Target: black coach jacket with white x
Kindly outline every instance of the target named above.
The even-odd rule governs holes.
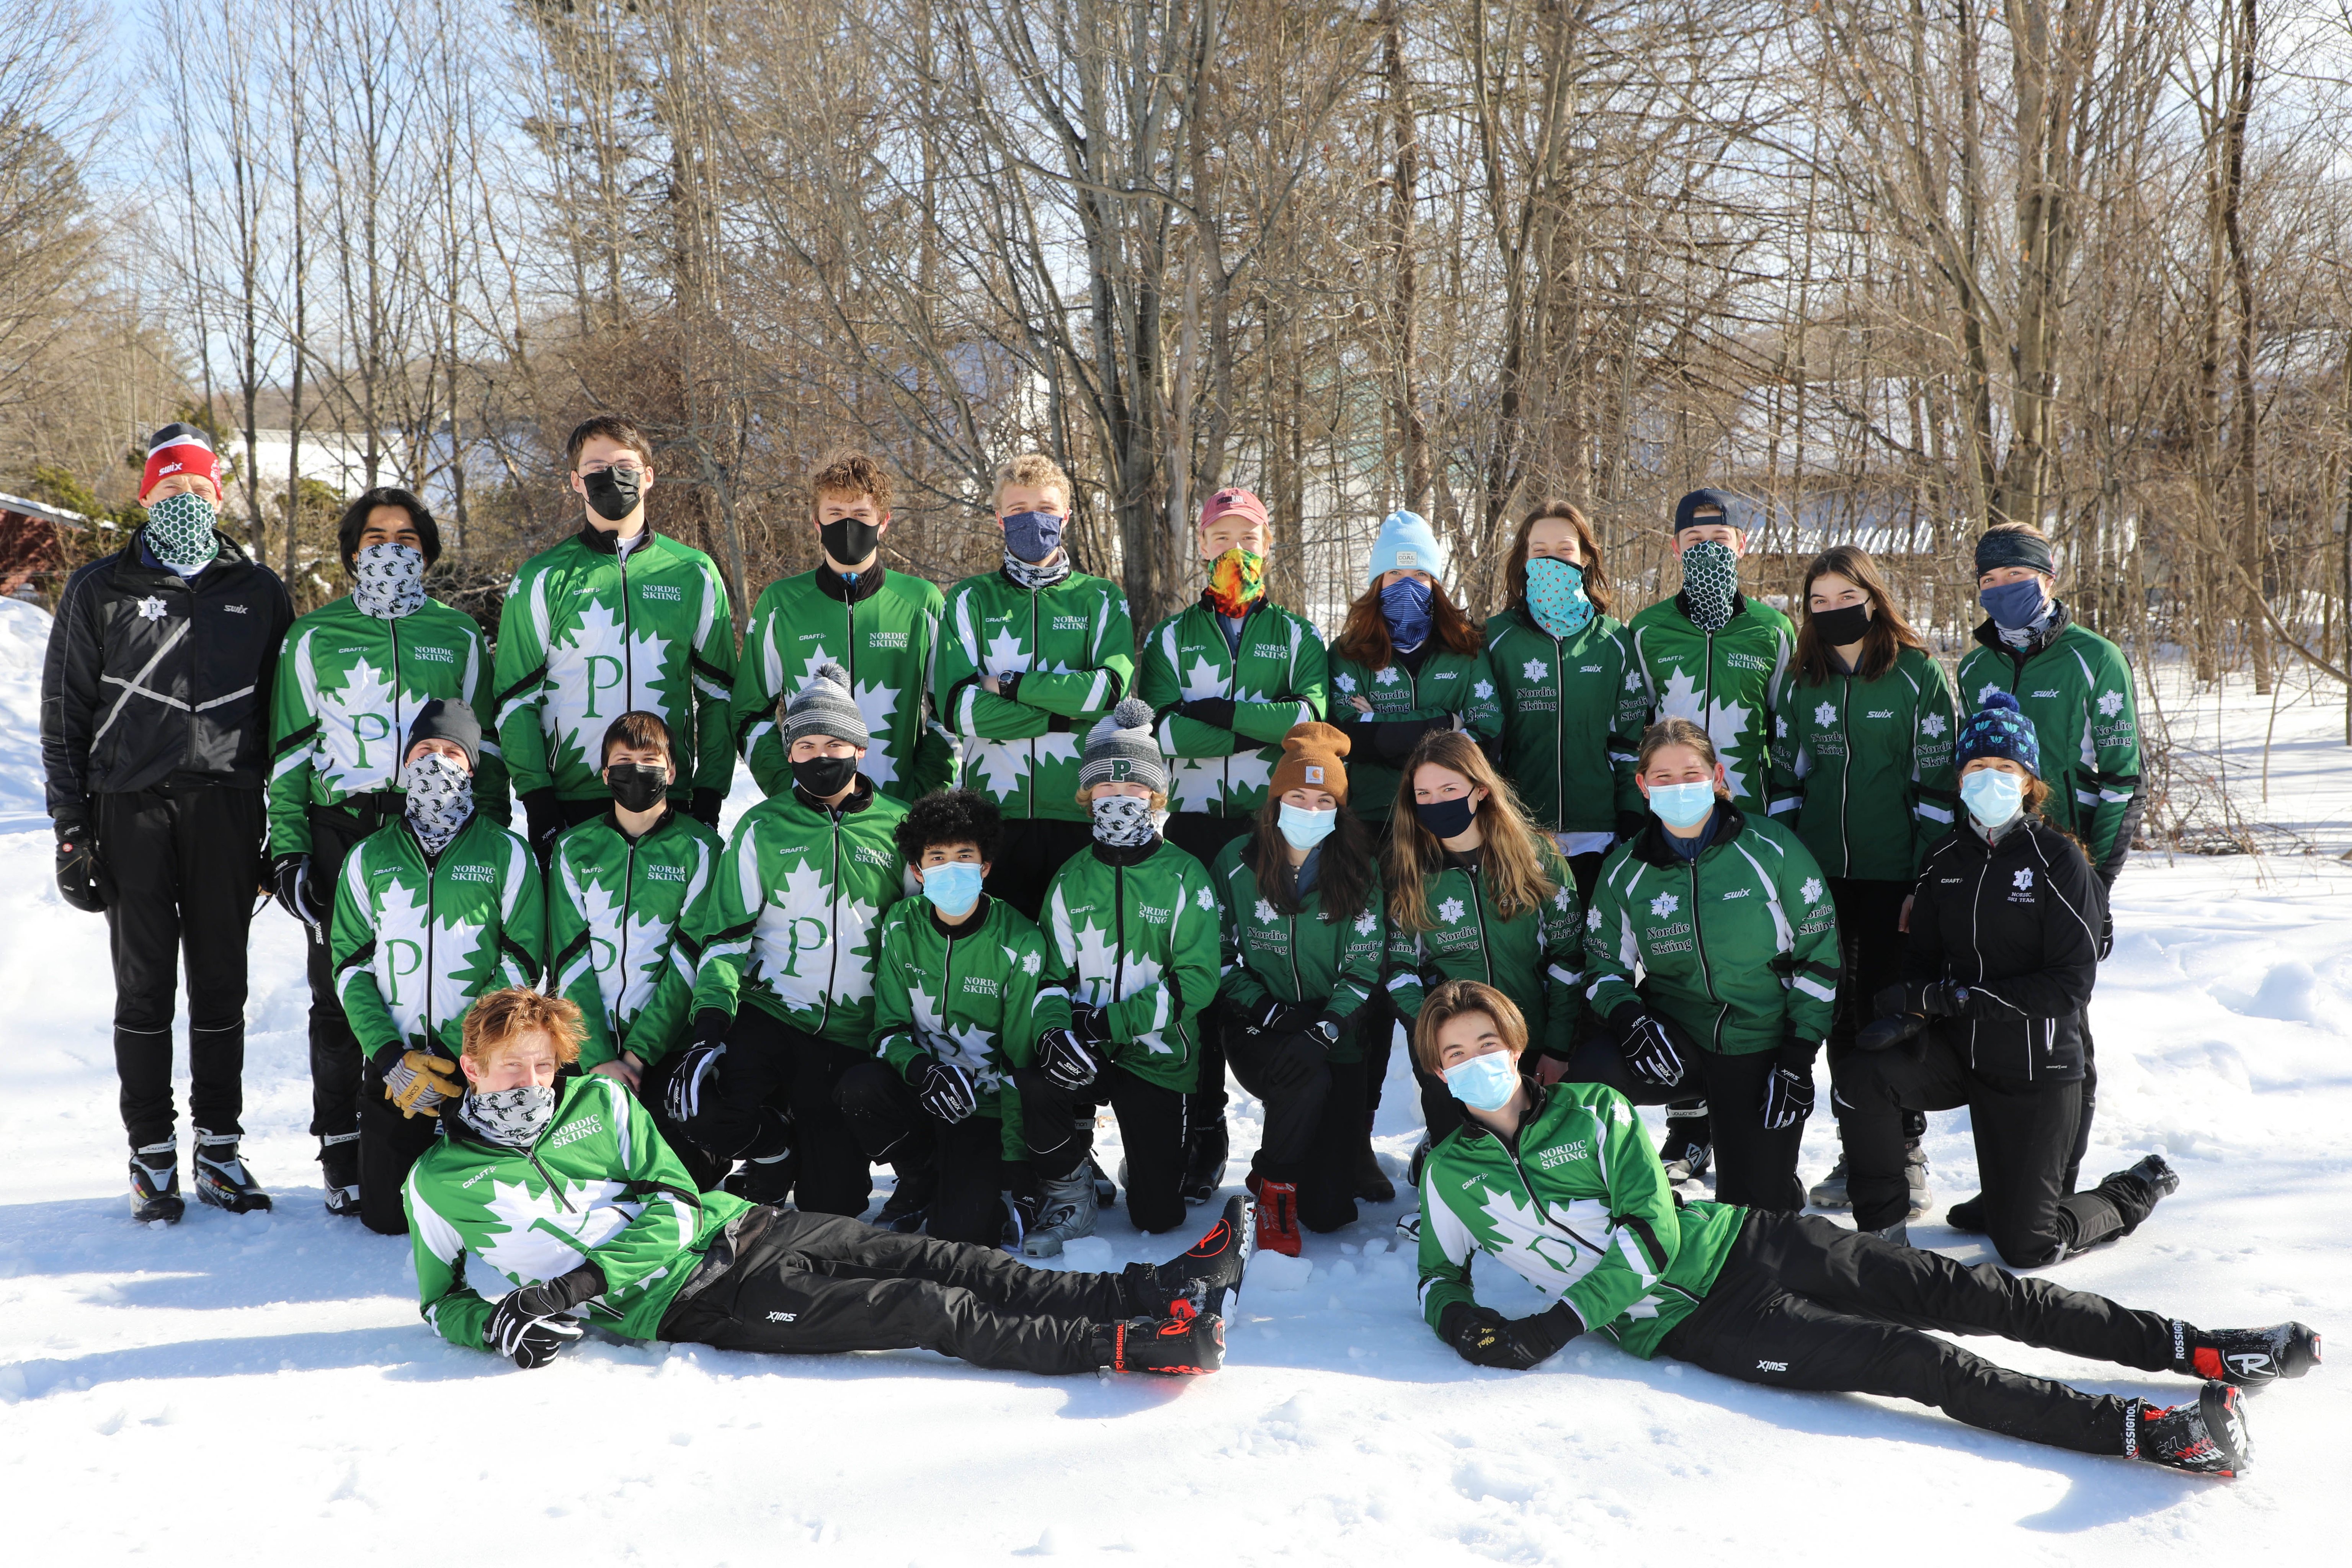
[[[260,790],[267,782],[269,761],[268,699],[281,643],[293,617],[289,597],[277,575],[254,561],[227,535],[216,532],[220,553],[200,572],[187,579],[149,560],[137,535],[120,552],[88,563],[74,574],[59,600],[45,658],[40,726],[48,811],[60,825],[88,825],[93,795],[141,791],[173,779]]]

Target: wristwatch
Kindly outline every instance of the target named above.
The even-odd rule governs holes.
[[[1328,1049],[1336,1045],[1339,1033],[1339,1026],[1328,1016],[1321,1016],[1310,1023],[1303,1032],[1319,1039]]]

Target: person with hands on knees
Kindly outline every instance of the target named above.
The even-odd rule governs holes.
[[[1813,1062],[1831,1025],[1839,972],[1835,910],[1817,863],[1793,833],[1770,818],[1750,816],[1729,801],[1715,744],[1695,721],[1670,718],[1651,726],[1638,749],[1638,780],[1655,821],[1643,835],[1613,851],[1604,864],[1585,923],[1587,995],[1607,1027],[1579,1047],[1566,1077],[1610,1086],[1636,1104],[1671,1103],[1700,1091],[1712,1108],[1718,1198],[1763,1209],[1797,1210],[1805,1205],[1795,1166],[1804,1122],[1813,1107]]]
[[[1066,1240],[1093,1234],[1098,1202],[1089,1161],[1096,1109],[1108,1101],[1118,1119],[1126,1156],[1124,1182],[1129,1219],[1147,1234],[1171,1230],[1183,1222],[1186,1099],[1197,1086],[1199,1016],[1215,996],[1219,975],[1218,904],[1207,870],[1192,857],[1160,837],[1157,816],[1165,809],[1167,773],[1149,704],[1129,697],[1088,732],[1077,779],[1095,834],[1090,849],[1065,862],[1047,891],[1045,931],[1051,971],[1071,999],[1072,1025],[1042,1031],[1030,1061],[1015,1061],[1023,1128],[1040,1192],[1038,1224],[1023,1244],[1030,1257],[1057,1256]]]
[[[2037,1268],[2134,1231],[2179,1180],[2160,1155],[2151,1154],[2083,1194],[2067,1187],[2085,1066],[2080,1019],[2095,988],[2105,890],[2075,840],[2040,816],[2050,795],[2035,727],[2006,692],[1994,691],[1963,726],[1956,747],[1965,821],[1931,849],[1919,877],[1900,981],[1878,993],[1874,1021],[1833,1072],[1857,1226],[1896,1239],[1906,1236],[1902,1121],[1910,1113],[1968,1107],[1982,1185],[1982,1225],[2001,1258],[2015,1268]]]
[[[1812,1391],[1861,1392],[1935,1405],[1963,1424],[2077,1451],[2137,1458],[2193,1473],[2230,1478],[2249,1467],[2242,1387],[2305,1374],[2320,1363],[2321,1336],[2302,1323],[2217,1332],[1983,1265],[1974,1268],[1841,1227],[1826,1218],[1676,1198],[1629,1101],[1607,1086],[1572,1081],[1537,1086],[1517,1069],[1528,1032],[1508,997],[1474,982],[1451,982],[1432,994],[1415,1024],[1415,1054],[1465,1105],[1465,1124],[1433,1149],[1423,1177],[1419,1265],[1423,1316],[1443,1341],[1473,1364],[1519,1371],[1541,1363],[1579,1336],[1594,1331],[1644,1361],[1662,1354],[1748,1383]],[[1992,1364],[1938,1335],[1999,1335],[2034,1346],[2203,1382],[2195,1398],[2166,1408],[2133,1396],[2095,1395]],[[1470,1265],[1481,1253],[1494,1258],[1553,1300],[1545,1310],[1512,1320],[1475,1301]]]
[[[1423,735],[1434,731],[1466,732],[1479,746],[1492,745],[1503,733],[1502,706],[1479,631],[1457,608],[1444,584],[1450,553],[1423,518],[1402,510],[1387,517],[1370,556],[1368,589],[1350,606],[1331,657],[1331,720],[1349,738],[1355,793],[1368,825],[1388,829],[1404,760]]]
[[[1003,843],[1002,817],[993,801],[960,788],[917,800],[896,826],[897,847],[919,885],[921,897],[902,899],[885,917],[878,940],[872,1030],[876,1056],[848,1068],[836,1100],[869,1158],[896,1164],[898,1185],[877,1222],[899,1232],[925,1231],[939,1239],[989,1245],[1020,1237],[1026,1176],[1008,1180],[1007,1158],[1026,1168],[1019,1105],[1013,1085],[1014,1063],[1031,1059],[1040,1032],[1069,1026],[1069,1004],[1042,936],[1027,917],[982,891],[985,877]]]
[[[1388,1028],[1388,1013],[1380,1003],[1385,940],[1381,891],[1368,831],[1349,809],[1348,739],[1333,726],[1316,722],[1297,725],[1286,737],[1253,836],[1227,845],[1210,871],[1221,913],[1223,977],[1220,993],[1227,1021],[1228,1061],[1244,1087],[1265,1102],[1264,1133],[1248,1180],[1255,1203],[1256,1246],[1298,1256],[1301,1227],[1328,1233],[1356,1220],[1357,1169],[1369,1155],[1362,1030]]]
[[[358,1108],[360,1217],[373,1231],[400,1235],[407,1226],[399,1191],[411,1164],[434,1142],[445,1108],[462,1090],[457,1061],[467,1005],[492,989],[538,984],[545,966],[546,900],[538,862],[520,837],[474,808],[471,785],[482,742],[479,723],[467,704],[436,699],[416,713],[403,749],[404,816],[361,841],[343,860],[331,931],[337,984],[347,1021],[365,1055]]]
[[[602,741],[603,776],[613,800],[606,814],[569,829],[559,837],[548,873],[551,988],[581,1006],[585,1032],[579,1064],[587,1071],[617,1078],[641,1097],[699,1186],[712,1184],[727,1173],[667,1121],[667,1085],[688,1034],[699,947],[688,928],[689,913],[709,895],[724,858],[724,844],[714,831],[671,805],[667,792],[676,773],[672,738],[657,714],[634,710],[615,718]]]

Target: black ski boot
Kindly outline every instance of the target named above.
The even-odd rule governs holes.
[[[1223,1119],[1195,1131],[1189,1144],[1186,1164],[1180,1185],[1181,1195],[1187,1204],[1203,1203],[1211,1199],[1223,1181],[1229,1152],[1229,1138]]]
[[[2242,1391],[2216,1381],[2204,1385],[2196,1400],[2168,1408],[2158,1408],[2140,1399],[2127,1404],[2123,1453],[2126,1456],[2197,1474],[2233,1479],[2251,1468],[2251,1441],[2245,1426]]]
[[[272,1207],[271,1196],[250,1173],[238,1156],[238,1134],[212,1134],[200,1129],[196,1131],[196,1151],[192,1175],[199,1200],[231,1213],[268,1211]]]
[[[1194,1296],[1190,1310],[1221,1315],[1227,1292],[1239,1290],[1253,1247],[1246,1199],[1237,1196],[1228,1199],[1218,1220],[1186,1253],[1163,1265],[1130,1264],[1126,1272],[1134,1284],[1139,1310],[1159,1316],[1175,1311],[1177,1302]]]
[[[2283,1379],[2299,1378],[2322,1363],[2322,1338],[2316,1331],[2294,1321],[2256,1330],[2227,1331],[2198,1331],[2177,1320],[2172,1323],[2174,1370],[2207,1380],[2239,1386],[2254,1386]]]
[[[361,1214],[358,1135],[357,1131],[323,1137],[320,1142],[320,1160],[325,1190],[324,1207],[332,1215],[356,1217]]]
[[[1098,1161],[1090,1155],[1087,1161],[1087,1168],[1095,1185],[1097,1210],[1108,1210],[1115,1205],[1119,1184],[1124,1183],[1127,1173],[1127,1163],[1122,1159],[1119,1174],[1120,1180],[1118,1184],[1104,1171]]]
[[[1349,1182],[1359,1200],[1375,1203],[1392,1202],[1397,1195],[1393,1182],[1388,1176],[1370,1142],[1374,1112],[1366,1112],[1366,1139],[1352,1157]]]
[[[1968,1199],[1953,1205],[1946,1211],[1946,1224],[1954,1230],[1972,1234],[1983,1234],[1986,1230],[1983,1195],[1979,1194]]]
[[[936,1163],[899,1170],[894,1189],[873,1223],[898,1234],[912,1234],[921,1229],[937,1197],[940,1179]]]
[[[1694,1117],[1677,1117],[1670,1110],[1666,1134],[1658,1155],[1670,1186],[1700,1183],[1710,1166],[1712,1155],[1708,1121],[1704,1111]]]
[[[179,1188],[176,1139],[138,1148],[130,1159],[131,1208],[135,1222],[176,1224],[183,1217],[185,1205]]]
[[[782,1205],[789,1197],[797,1176],[798,1163],[795,1151],[789,1149],[776,1154],[747,1160],[721,1182],[722,1189],[756,1205]]]
[[[1140,1317],[1119,1323],[1096,1325],[1092,1332],[1097,1365],[1115,1372],[1155,1373],[1162,1375],[1192,1375],[1214,1372],[1222,1366],[1224,1347],[1223,1318],[1213,1312],[1185,1312],[1155,1320]]]

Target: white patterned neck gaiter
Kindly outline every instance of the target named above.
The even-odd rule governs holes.
[[[460,762],[436,752],[425,752],[407,762],[403,772],[403,786],[406,793],[406,816],[427,855],[437,856],[465,826],[474,810],[472,777]]]
[[[551,1121],[557,1099],[553,1087],[525,1085],[487,1093],[469,1090],[460,1100],[457,1111],[467,1126],[489,1142],[516,1149],[528,1149],[538,1140]]]
[[[1135,847],[1148,843],[1158,832],[1150,799],[1132,795],[1110,795],[1091,802],[1094,837],[1109,847]]]
[[[423,605],[427,596],[424,587],[425,561],[420,552],[405,543],[388,542],[362,548],[354,556],[352,600],[362,614],[385,621],[409,616]]]
[[[147,547],[161,563],[182,572],[192,571],[209,563],[218,554],[219,543],[215,532],[217,512],[213,503],[202,495],[190,492],[163,497],[149,508],[144,531]]]
[[[1703,541],[1685,549],[1681,554],[1684,580],[1681,596],[1685,611],[1695,626],[1708,633],[1720,631],[1731,618],[1738,595],[1738,571],[1737,555],[1728,545],[1714,541]]]

